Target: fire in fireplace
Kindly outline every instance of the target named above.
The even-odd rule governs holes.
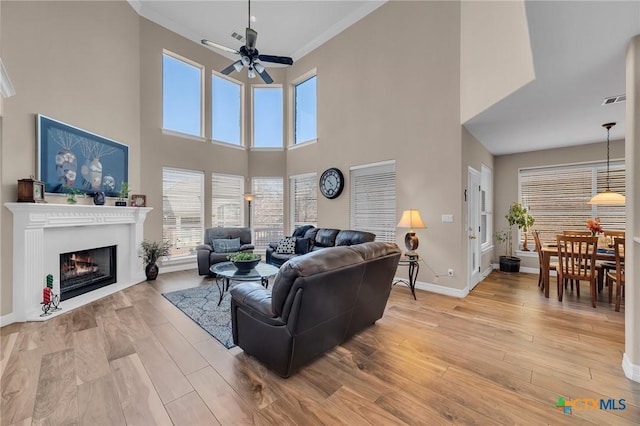
[[[61,300],[66,300],[71,298],[116,282],[117,281],[116,270],[116,246],[109,246],[60,254],[60,284]]]

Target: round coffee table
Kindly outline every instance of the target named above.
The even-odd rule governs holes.
[[[218,305],[221,303],[225,292],[229,290],[230,281],[238,281],[242,282],[253,281],[258,281],[266,288],[268,288],[268,280],[273,277],[278,273],[279,269],[278,267],[261,262],[254,268],[246,272],[239,272],[232,262],[222,262],[211,266],[210,271],[216,275],[216,284],[220,292],[220,299]]]

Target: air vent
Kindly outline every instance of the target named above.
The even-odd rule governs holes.
[[[617,103],[626,101],[626,94],[610,97],[604,99],[601,105],[603,106]]]
[[[231,37],[239,41],[242,41],[244,38],[244,36],[239,33],[235,31],[233,33],[232,31]]]

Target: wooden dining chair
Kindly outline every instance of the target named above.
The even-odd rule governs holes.
[[[577,296],[580,297],[580,281],[588,281],[590,284],[592,306],[596,308],[597,287],[596,258],[598,237],[562,235],[557,235],[558,255],[557,278],[558,296],[558,300],[562,301],[564,286],[563,284],[567,279],[576,281],[576,286]]]
[[[610,286],[609,271],[616,271],[616,265],[615,261],[602,261],[598,262],[604,273],[605,279],[604,285]],[[621,230],[604,230],[603,234],[607,242],[611,241],[611,247],[613,247],[615,237],[625,238],[625,231]],[[601,284],[599,281],[599,285]]]
[[[539,276],[538,285],[541,289],[541,291],[544,291],[544,284],[543,275],[544,271],[542,270],[543,260],[542,246],[538,230],[534,230],[533,234],[535,245],[535,250],[538,254],[539,264]],[[552,270],[557,270],[557,263],[549,261],[549,271],[546,272],[547,273]]]
[[[615,264],[616,264],[615,271],[608,271],[607,276],[609,283],[609,303],[612,303],[612,297],[613,283],[615,283],[616,289],[615,311],[619,313],[620,308],[622,292],[624,289],[625,280],[624,263],[623,261],[625,249],[625,238],[619,237],[615,237],[614,240]]]

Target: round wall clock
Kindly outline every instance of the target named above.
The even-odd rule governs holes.
[[[337,168],[332,167],[324,171],[321,176],[319,182],[319,187],[321,192],[326,198],[333,199],[338,197],[341,193],[344,187],[344,178],[342,172]]]

